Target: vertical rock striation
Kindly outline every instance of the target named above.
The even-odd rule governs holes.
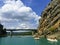
[[[53,34],[51,33],[56,32],[60,30],[60,0],[51,0],[51,1],[42,13],[41,19],[39,21],[38,32],[40,35],[47,34]]]

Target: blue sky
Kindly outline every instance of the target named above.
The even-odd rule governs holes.
[[[41,17],[40,16],[42,12],[48,4],[50,1],[51,0],[0,0],[0,20],[2,24],[3,24],[5,28],[14,28],[18,29],[21,28],[19,29],[23,28],[25,29],[32,28],[37,28],[39,23],[38,22],[38,21]]]
[[[25,5],[31,7],[33,11],[34,11],[39,15],[41,15],[42,10],[43,11],[50,1],[51,0],[21,0]]]

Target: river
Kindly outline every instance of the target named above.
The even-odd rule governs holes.
[[[0,37],[0,45],[60,45],[60,40],[57,41],[59,42],[50,42],[44,38],[39,39],[41,40],[36,40],[31,36],[14,36],[10,37],[12,36],[9,36],[5,37]]]

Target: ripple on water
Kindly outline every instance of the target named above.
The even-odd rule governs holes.
[[[51,42],[44,38],[40,38],[39,40],[33,40],[35,39],[31,36],[11,36],[13,37],[9,36],[8,37],[4,37],[0,38],[0,45],[60,45],[60,40],[57,41],[59,42]]]

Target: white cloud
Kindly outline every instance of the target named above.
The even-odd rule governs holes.
[[[18,1],[12,0],[5,0],[5,2],[3,3],[5,3],[2,7],[1,9],[0,7],[0,20],[4,26],[4,27],[9,28],[26,28],[24,29],[33,28],[37,28],[39,18],[40,18],[30,7],[26,7],[21,0],[16,0]]]

